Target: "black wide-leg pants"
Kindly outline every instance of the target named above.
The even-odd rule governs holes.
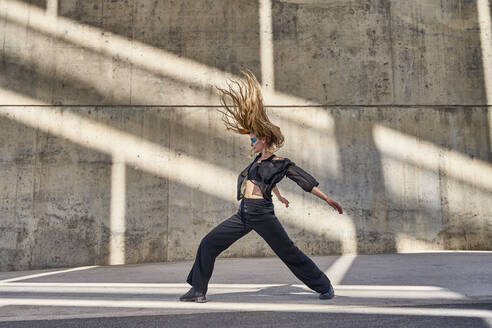
[[[268,244],[279,258],[285,263],[295,276],[311,289],[319,293],[323,293],[328,291],[331,283],[327,276],[316,265],[313,261],[298,248],[294,244],[275,215],[272,202],[264,199],[243,198],[237,212],[214,228],[202,239],[198,248],[195,261],[186,281],[198,291],[206,293],[208,289],[208,283],[212,275],[216,257],[236,241],[254,229]]]

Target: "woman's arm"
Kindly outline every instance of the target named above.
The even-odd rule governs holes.
[[[316,185],[311,191],[314,195],[326,201],[332,200],[328,197],[328,196],[321,191]]]
[[[311,193],[324,200],[331,206],[341,214],[343,214],[343,211],[341,206],[336,202],[325,194],[316,186],[312,189]]]
[[[272,190],[277,197],[279,200],[281,196],[279,191],[276,185]]]
[[[275,194],[277,197],[277,199],[286,205],[287,208],[289,204],[289,201],[280,195],[280,193],[276,185],[272,190]]]

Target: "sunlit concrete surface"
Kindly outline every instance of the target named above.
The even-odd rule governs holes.
[[[62,320],[78,319],[85,320],[107,320],[126,317],[127,321],[119,322],[120,327],[130,327],[137,318],[158,322],[167,322],[169,327],[178,327],[181,320],[190,320],[189,324],[198,325],[205,320],[213,320],[216,327],[225,327],[226,321],[218,322],[234,313],[255,320],[261,312],[264,323],[271,320],[273,326],[282,326],[282,316],[290,316],[290,324],[296,326],[320,325],[319,316],[327,315],[344,327],[350,327],[349,322],[358,318],[368,326],[391,319],[394,325],[412,321],[433,322],[435,327],[444,327],[453,319],[456,327],[488,327],[492,315],[492,252],[427,252],[425,253],[340,256],[312,256],[316,264],[326,272],[335,284],[336,297],[331,300],[319,300],[317,294],[299,281],[278,258],[217,259],[207,295],[208,303],[181,302],[177,299],[191,287],[184,280],[193,262],[182,262],[84,267],[76,269],[41,272],[0,272],[0,325],[10,323],[42,326],[50,319],[52,325],[71,322]],[[335,269],[340,263],[349,261],[350,269]],[[307,317],[303,313],[313,314]]]
[[[327,204],[287,182],[278,185],[291,204],[288,210],[276,202],[276,213],[297,245],[308,254],[349,254],[441,249],[492,249],[490,158],[490,1],[449,2],[421,1],[217,1],[214,6],[201,0],[179,5],[164,1],[44,1],[0,0],[0,104],[1,178],[5,187],[0,190],[2,229],[0,270],[192,260],[202,236],[236,211],[235,184],[237,174],[248,162],[249,139],[226,132],[217,113],[218,98],[213,86],[223,86],[229,78],[238,78],[240,68],[251,68],[261,80],[268,112],[286,135],[286,145],[278,154],[292,160],[319,179],[321,189],[341,204],[345,215],[338,215]],[[220,256],[272,256],[272,250],[253,232]],[[337,264],[335,272],[347,271],[351,265],[349,256]]]
[[[14,269],[169,261],[193,259],[200,241],[211,229],[237,211],[236,188],[237,172],[249,163],[247,136],[231,136],[221,130],[220,116],[211,108],[183,107],[145,108],[140,109],[83,107],[73,109],[45,106],[39,108],[3,106],[0,110],[4,147],[4,175],[8,185],[18,188],[6,188],[3,207],[7,237],[1,240],[4,248],[17,251],[8,253],[1,265]],[[287,209],[273,197],[276,214],[295,243],[308,254],[378,252],[441,249],[490,249],[492,240],[491,219],[491,165],[486,159],[486,139],[487,123],[483,119],[485,112],[479,108],[453,111],[419,108],[403,111],[387,108],[376,111],[353,109],[340,110],[308,107],[295,109],[271,108],[273,115],[288,130],[286,146],[277,154],[289,158],[320,180],[320,188],[343,206],[344,214],[340,215],[327,204],[285,178],[278,186],[291,205]],[[221,256],[270,256],[274,253],[256,233],[251,232],[224,252]],[[379,112],[394,116],[393,123],[379,121]],[[313,127],[310,139],[302,136],[305,124]],[[433,130],[447,130],[452,122],[453,127],[448,135],[433,134]],[[456,130],[456,126],[467,126],[465,132]],[[417,128],[414,123],[416,119],[421,122]]]
[[[217,165],[212,164],[197,157],[180,153],[176,154],[167,147],[141,139],[116,128],[110,128],[99,121],[101,117],[96,109],[93,116],[91,110],[61,111],[55,108],[44,107],[36,109],[26,108],[1,107],[0,114],[4,117],[43,132],[74,143],[112,156],[111,173],[111,206],[109,210],[111,216],[109,226],[111,233],[108,264],[120,264],[125,263],[124,215],[125,163],[134,170],[140,170],[154,174],[175,183],[175,187],[167,192],[170,201],[175,202],[175,210],[167,209],[175,213],[172,217],[176,226],[176,235],[170,237],[177,242],[171,245],[180,247],[168,248],[167,257],[171,260],[194,256],[197,233],[191,233],[189,220],[200,229],[204,228],[209,229],[210,225],[204,227],[195,223],[202,219],[191,212],[188,219],[183,219],[186,215],[185,211],[193,210],[186,205],[185,194],[180,193],[183,187],[187,188],[187,193],[193,190],[200,193],[205,193],[219,200],[237,204],[235,190],[230,187],[235,186],[236,174],[224,167],[226,163],[215,158]],[[312,208],[315,204],[313,199],[309,199],[310,205],[302,205],[307,195],[294,184],[281,191],[292,203],[288,211],[279,210],[281,220],[288,220],[292,225],[319,236],[336,242],[340,251],[354,252],[356,248],[354,239],[355,229],[349,214],[340,216],[325,204],[317,209]],[[229,252],[235,253],[238,246],[245,252],[251,252],[243,255],[254,255],[258,252],[269,254],[274,252],[256,235],[256,244],[261,247],[260,251],[240,245],[234,245]],[[148,111],[152,115],[163,115],[161,119],[169,121],[176,111],[170,110]],[[214,220],[219,222],[233,214],[218,214],[225,209],[217,202]],[[187,110],[187,117],[194,115],[199,116],[204,115],[204,110],[193,109]],[[317,211],[321,217],[313,215],[304,216],[306,210]],[[155,211],[156,220],[162,216],[170,216],[165,212]],[[179,147],[189,147],[176,137]],[[141,249],[137,252],[155,252],[160,250]],[[165,233],[166,230],[153,230],[152,233]],[[337,221],[336,227],[330,222],[329,217]],[[91,215],[96,215],[95,208],[91,207]],[[166,135],[170,134],[169,129],[175,129],[168,126]],[[202,174],[203,170],[209,172],[207,175]],[[141,223],[149,228],[146,221]],[[127,252],[137,250],[132,247]],[[106,245],[100,245],[104,251]],[[157,242],[165,243],[168,239]],[[162,133],[157,130],[151,133]],[[183,243],[187,239],[191,243]],[[148,234],[147,239],[151,240]],[[163,249],[168,245],[164,244]]]
[[[252,1],[240,2],[218,1],[216,6],[207,6],[207,2],[197,1],[184,5],[186,9],[168,2],[138,1],[99,3],[71,1],[58,3],[55,10],[54,1],[48,1],[46,9],[20,0],[1,0],[0,17],[4,33],[0,34],[6,64],[14,64],[8,71],[7,77],[18,69],[32,78],[16,75],[28,85],[15,82],[22,89],[50,103],[67,104],[94,104],[193,105],[216,104],[217,99],[211,84],[224,84],[224,77],[236,75],[240,66],[252,67],[261,77],[274,78],[275,94],[281,93],[281,97],[268,98],[271,105],[328,104],[352,105],[357,104],[454,104],[486,104],[482,71],[481,24],[486,24],[487,1],[452,2],[441,5],[434,1],[379,1],[346,3],[337,1]]]
[[[492,327],[491,253],[453,250],[492,250],[491,110],[492,84],[491,1],[309,0],[202,1],[182,2],[147,0],[112,1],[0,0],[0,233],[0,325],[29,325],[28,319],[39,327],[68,327],[76,317],[96,325],[122,327],[221,325],[333,326]],[[236,174],[248,164],[249,139],[226,132],[217,113],[218,93],[213,86],[225,86],[226,80],[239,77],[239,68],[250,68],[260,80],[271,121],[281,127],[287,142],[277,155],[289,158],[317,178],[321,189],[344,207],[343,216],[287,179],[278,186],[291,205],[287,209],[274,199],[276,214],[297,246],[316,261],[333,282],[338,297],[325,302],[298,281],[258,235],[251,232],[220,255],[209,287],[208,304],[182,303],[176,299],[190,288],[184,281],[202,237],[238,209],[235,191]],[[385,252],[397,254],[357,255]]]
[[[80,105],[80,97],[87,93],[92,99],[83,104],[93,104],[106,94],[111,94],[110,99],[102,100],[103,104],[128,102],[133,105],[176,105],[217,105],[218,98],[213,86],[226,86],[226,80],[239,76],[202,63],[139,41],[138,38],[124,37],[118,33],[107,31],[60,16],[54,16],[50,6],[47,11],[19,0],[1,0],[0,5],[0,16],[8,33],[4,35],[4,54],[16,58],[15,62],[28,62],[32,65],[40,65],[39,72],[43,74],[56,73],[60,79],[77,80],[91,86],[93,90],[77,94],[65,95],[56,100],[46,99],[49,103],[56,102],[67,104],[67,99],[72,98]],[[262,37],[258,42],[258,48],[261,41],[261,58],[267,67],[273,64],[273,45],[271,39],[271,13],[268,9],[272,2],[264,0],[257,11],[250,11],[255,7],[255,3],[248,4],[248,14],[256,16],[255,29],[262,27]],[[262,77],[266,78],[264,96],[267,101],[278,105],[303,105],[317,103],[286,93],[274,90],[269,82],[274,80],[272,66]],[[47,53],[53,55],[47,47],[52,47],[73,60],[63,65],[53,61],[54,56],[43,58],[31,57],[27,50],[33,43]],[[118,63],[113,72],[91,75],[94,68],[88,67],[87,58],[107,63],[107,67],[112,67],[114,58]],[[30,42],[24,45],[17,39],[10,39],[14,35],[20,33],[20,28],[29,30]],[[1,105],[26,104],[14,98],[5,97],[0,89]],[[160,80],[164,87],[156,86],[153,80]],[[65,10],[71,10],[70,5],[61,3]],[[125,10],[132,10],[132,5]],[[43,104],[43,100],[36,103]]]

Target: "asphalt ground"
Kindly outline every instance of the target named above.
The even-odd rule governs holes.
[[[179,297],[191,288],[185,281],[193,261],[130,265],[96,266],[15,272],[0,272],[0,327],[319,327],[492,327],[492,252],[451,252],[326,256],[309,256],[333,281],[336,297],[330,300],[320,300],[317,293],[311,290],[293,275],[284,263],[277,257],[257,258],[217,258],[209,285],[206,303],[180,302]]]

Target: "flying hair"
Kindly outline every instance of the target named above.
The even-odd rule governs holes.
[[[216,87],[221,93],[220,98],[221,103],[226,111],[217,110],[223,114],[222,120],[225,124],[226,130],[231,130],[239,134],[245,134],[254,133],[256,137],[260,139],[265,138],[267,150],[273,154],[284,145],[284,137],[279,127],[271,122],[268,117],[263,103],[263,99],[261,93],[261,87],[253,73],[248,68],[246,73],[243,69],[241,72],[246,79],[231,80],[232,84],[237,85],[238,91],[233,89],[231,84],[227,83],[228,90]],[[227,98],[232,99],[232,104],[227,105]],[[253,149],[251,149],[250,157],[253,155]]]

